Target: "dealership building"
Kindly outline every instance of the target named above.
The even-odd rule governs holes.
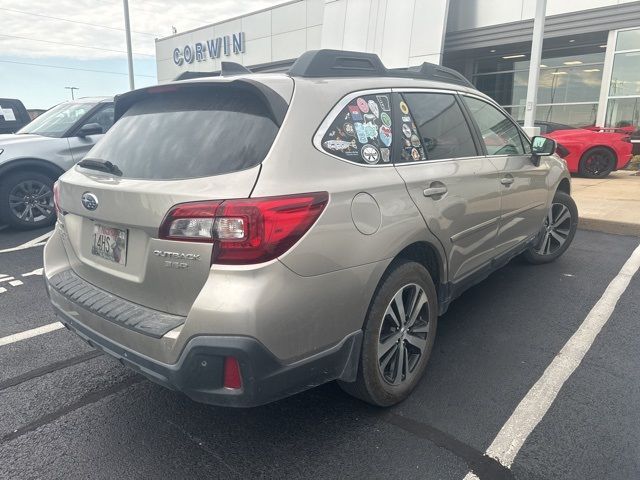
[[[387,67],[407,67],[427,61],[455,68],[519,119],[524,118],[534,12],[537,0],[296,0],[155,41],[158,83],[168,82],[179,76],[188,77],[193,72],[217,72],[221,61],[234,61],[256,71],[285,71],[303,51],[327,48],[372,52],[378,54]],[[640,1],[618,0],[548,0],[538,95],[537,119],[579,126],[590,125],[613,127],[640,125]]]

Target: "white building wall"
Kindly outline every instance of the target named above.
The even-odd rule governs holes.
[[[441,63],[441,55],[447,17],[449,0],[325,0],[324,13],[324,21],[322,27],[322,48],[331,48],[372,52],[377,53],[387,67],[402,67],[419,64],[425,61]]]
[[[534,18],[536,0],[451,0],[448,25],[448,31],[459,31],[532,19]],[[587,10],[595,8],[620,5],[638,0],[547,0],[547,8],[546,15],[550,16]]]
[[[320,49],[324,7],[324,0],[295,0],[285,4],[259,12],[158,40],[156,42],[156,54],[158,83],[169,82],[185,71],[193,71],[197,72],[216,71],[220,69],[220,61],[233,61],[248,66],[294,58],[306,50]],[[215,60],[206,55],[204,60],[178,66],[173,62],[173,52],[176,47],[180,48],[226,35],[237,34],[244,31],[245,37],[245,52],[237,54],[223,55]]]

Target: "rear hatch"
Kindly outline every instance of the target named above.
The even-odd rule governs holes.
[[[178,203],[249,197],[259,175],[260,163],[265,159],[278,132],[281,119],[274,115],[263,85],[259,88],[237,81],[169,85],[126,94],[116,101],[116,112],[122,116],[86,157],[88,168],[78,165],[62,176],[59,182],[59,204],[64,214],[65,246],[75,273],[92,284],[122,298],[153,309],[178,315],[186,315],[205,282],[210,271],[212,244],[195,241],[175,241],[159,239],[159,229],[169,210]],[[97,170],[99,164],[116,166]]]

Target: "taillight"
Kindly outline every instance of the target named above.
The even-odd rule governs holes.
[[[214,244],[212,263],[223,264],[248,264],[259,263],[271,260],[283,254],[303,236],[319,217],[328,201],[328,192],[317,192],[305,194],[288,196],[187,203],[174,206],[167,215],[159,230],[159,238],[169,240],[206,242]]]
[[[62,210],[60,204],[60,192],[59,181],[56,181],[53,186],[53,200],[55,208],[56,211],[58,215],[62,214]]]

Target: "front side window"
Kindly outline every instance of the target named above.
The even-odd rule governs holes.
[[[522,155],[525,153],[519,130],[515,125],[512,120],[495,107],[484,101],[471,97],[463,96],[464,101],[471,112],[480,130],[481,135],[486,148],[488,155]]]
[[[418,132],[423,144],[427,160],[459,158],[464,157],[476,156],[477,153],[471,132],[460,107],[453,95],[434,93],[408,93],[404,95],[417,126]]]
[[[108,105],[92,115],[85,121],[83,125],[85,125],[93,123],[97,123],[102,126],[103,133],[106,133],[114,123],[114,105]]]
[[[23,134],[36,134],[51,137],[61,137],[78,121],[88,112],[95,107],[96,103],[83,103],[67,102],[56,106],[39,116],[16,133]]]
[[[389,164],[391,160],[392,134],[392,119],[390,94],[360,95],[350,101],[340,112],[324,134],[321,143],[322,147],[326,152],[346,160],[367,165]]]

